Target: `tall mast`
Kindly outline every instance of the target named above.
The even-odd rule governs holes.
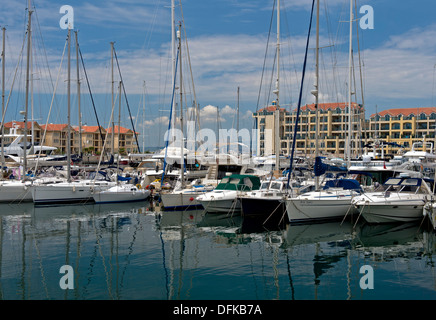
[[[316,119],[315,126],[315,156],[317,157],[319,154],[319,111],[318,104],[319,106],[319,14],[320,0],[317,0],[317,10],[316,33],[316,47],[315,54],[316,58],[315,73],[315,90],[312,91],[315,97],[315,108],[316,116],[315,121]],[[319,188],[319,176],[315,176],[315,189],[318,190]]]
[[[2,29],[2,52],[1,56],[2,62],[2,117],[4,120],[5,106],[5,33],[6,29],[4,26]],[[2,122],[1,139],[1,164],[2,166],[1,173],[3,173],[3,169],[5,165],[4,150],[4,125]]]
[[[142,129],[143,135],[143,139],[142,143],[143,147],[142,149],[144,153],[145,147],[145,105],[146,87],[146,82],[144,79],[143,86],[143,108],[142,113],[143,115],[142,120],[143,124]]]
[[[171,45],[172,67],[172,81],[173,89],[175,86],[176,59],[175,32],[176,32],[175,27],[175,0],[171,0]],[[175,130],[176,116],[176,106],[175,99],[173,99],[173,102],[171,107],[172,117],[171,129]]]
[[[68,56],[67,87],[68,112],[67,117],[68,121],[67,126],[67,161],[68,165],[67,168],[67,177],[69,183],[71,180],[71,121],[70,117],[71,111],[71,101],[70,97],[71,91],[71,29],[69,25],[68,27]]]
[[[182,59],[181,55],[182,51],[181,44],[181,25],[179,22],[179,29],[177,34],[179,45],[179,65],[180,81],[179,85],[180,95],[180,116],[181,138],[181,166],[180,164],[181,170],[181,183],[182,189],[184,186],[184,136],[183,115],[183,106],[182,108],[183,102],[182,77]]]
[[[23,179],[24,181],[26,176],[27,170],[27,123],[29,99],[29,89],[30,79],[29,69],[30,65],[31,45],[31,15],[32,13],[30,0],[29,0],[28,11],[28,29],[27,31],[28,35],[27,42],[27,57],[26,80],[26,96],[25,100],[24,121],[24,145],[23,168]]]
[[[110,42],[111,48],[111,103],[112,109],[114,106],[114,42]],[[112,154],[115,154],[115,149],[114,134],[115,136],[114,127],[114,122],[112,119],[112,142],[111,140],[112,148]]]
[[[239,137],[239,98],[240,88],[238,85],[237,92],[237,113],[236,128],[238,136]],[[237,139],[239,140],[239,138]]]
[[[78,31],[75,31],[76,52],[76,66],[77,66],[76,70],[77,78],[77,89],[78,103],[79,123],[79,152],[80,158],[82,155],[82,124],[81,105],[81,101],[80,84],[79,63],[79,56],[78,35]]]
[[[349,35],[349,63],[348,86],[348,123],[347,156],[347,164],[349,169],[351,162],[351,146],[352,126],[352,122],[351,120],[352,116],[351,99],[351,95],[352,67],[352,33],[353,11],[353,7],[352,0],[350,0],[350,12]]]
[[[279,135],[280,115],[280,99],[279,95],[280,87],[280,0],[277,0],[277,55],[276,53],[277,59],[277,69],[276,90],[274,91],[276,94],[276,99],[275,122],[275,139],[274,137],[275,145],[276,162],[275,169],[278,174],[280,168],[280,139]]]

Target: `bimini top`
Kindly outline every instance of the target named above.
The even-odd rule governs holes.
[[[327,180],[323,189],[334,188],[342,188],[348,190],[362,190],[360,185],[359,182],[353,179],[336,179],[332,180]]]
[[[243,175],[235,174],[223,178],[214,190],[231,190],[244,191],[259,190],[261,183],[259,177],[251,175]]]

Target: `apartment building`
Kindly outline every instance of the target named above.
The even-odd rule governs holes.
[[[370,115],[369,119],[365,119],[365,110],[360,104],[352,103],[351,108],[352,113],[351,120],[351,139],[348,134],[349,118],[348,103],[324,103],[318,105],[319,115],[318,146],[320,154],[328,154],[340,157],[346,156],[349,147],[352,158],[358,156],[364,151],[365,146],[381,145],[381,142],[388,142],[383,146],[385,154],[394,154],[398,152],[410,150],[414,142],[431,142],[436,146],[436,107],[399,108],[389,109]],[[274,104],[262,109],[252,115],[257,120],[257,155],[266,155],[275,153],[275,123],[277,106]],[[313,155],[315,151],[316,133],[316,111],[314,103],[300,108],[300,116],[296,134],[296,152],[307,155]],[[297,110],[289,111],[279,108],[279,124],[280,154],[290,154],[295,127]],[[419,150],[426,150],[427,146],[425,143]],[[366,151],[372,151],[372,148],[367,148]]]
[[[132,153],[137,152],[137,149],[134,131],[126,128],[115,126],[114,142],[112,145],[112,132],[113,128],[104,129],[103,127],[83,125],[80,136],[78,126],[70,126],[70,145],[72,154],[78,154],[81,146],[83,153],[96,154],[100,153],[103,149],[110,153]],[[27,127],[28,141],[32,141],[32,131],[35,144],[36,143],[58,148],[58,154],[67,154],[68,138],[68,124],[54,124],[40,125],[36,122],[28,122]],[[13,132],[19,135],[24,134],[24,122],[12,121],[5,124],[5,135]],[[10,143],[14,139],[5,137],[5,143]],[[81,145],[79,144],[81,135]],[[107,140],[104,146],[105,139]]]
[[[364,108],[359,104],[351,103],[351,112],[352,136],[350,144],[346,144],[348,134],[349,118],[348,103],[324,103],[318,104],[319,122],[318,133],[316,130],[316,111],[315,104],[311,104],[300,107],[299,121],[296,133],[296,152],[308,155],[315,153],[316,134],[318,137],[318,144],[319,152],[333,154],[337,156],[342,156],[346,153],[348,145],[351,145],[352,153],[357,154],[361,145],[358,139],[362,136],[363,129],[365,125],[364,116]],[[258,131],[257,138],[257,155],[264,155],[275,153],[275,144],[276,138],[275,129],[277,105],[273,104],[252,114],[256,118]],[[280,107],[279,118],[279,128],[278,133],[280,141],[279,146],[281,154],[291,154],[294,133],[297,114],[297,109],[290,112]]]
[[[395,153],[402,149],[409,150],[415,142],[432,142],[435,147],[436,137],[435,133],[436,127],[436,107],[420,107],[418,108],[399,108],[386,110],[372,114],[366,122],[367,134],[369,138],[377,139],[392,143],[385,146],[385,153]],[[426,143],[424,143],[422,149],[424,150],[428,149]]]

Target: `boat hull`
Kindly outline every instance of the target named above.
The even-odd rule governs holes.
[[[32,195],[32,191],[33,186],[23,183],[19,181],[13,181],[9,182],[6,182],[0,185],[0,202],[15,202],[13,201],[22,202],[29,202],[33,201]]]
[[[286,201],[286,209],[290,223],[299,223],[331,220],[344,218],[347,213],[351,215],[356,211],[351,204],[352,196],[344,196],[341,200],[335,197],[330,199],[318,199],[296,198],[291,198]]]
[[[239,199],[235,197],[236,198],[230,199],[224,199],[218,200],[220,199],[210,200],[197,200],[198,202],[202,204],[203,207],[207,212],[214,213],[214,212],[219,213],[240,214],[241,212],[241,205]]]
[[[241,213],[243,216],[254,217],[261,217],[265,219],[275,217],[281,219],[285,215],[287,221],[286,206],[284,201],[280,197],[271,199],[267,198],[242,197],[240,198],[241,206]]]
[[[174,193],[160,193],[160,197],[165,210],[182,210],[186,209],[188,210],[203,209],[203,205],[195,199],[196,197],[204,193],[202,192],[198,192],[192,191],[194,192]]]
[[[93,194],[108,189],[115,184],[108,182],[106,183],[101,183],[97,184],[87,183],[58,184],[39,186],[33,187],[32,192],[33,202],[36,204],[57,204],[70,203],[85,202],[90,201],[94,203]]]
[[[396,201],[381,203],[376,203],[356,204],[356,207],[368,223],[381,223],[404,222],[410,222],[422,219],[423,215],[423,209],[425,204],[424,200],[407,200],[402,201]]]
[[[93,194],[93,198],[95,203],[99,204],[106,203],[119,203],[130,202],[145,201],[150,195],[150,190],[140,189],[142,190],[128,191],[123,190],[117,191],[106,190]]]

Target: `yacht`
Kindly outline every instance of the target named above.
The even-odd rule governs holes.
[[[327,181],[322,189],[308,192],[295,196],[288,196],[285,201],[286,203],[286,209],[290,223],[301,223],[321,221],[335,219],[343,218],[348,214],[352,214],[356,211],[351,204],[351,200],[355,197],[361,194],[362,190],[360,185],[355,179],[335,179]]]
[[[423,218],[424,205],[432,198],[433,193],[429,184],[425,179],[420,178],[400,177],[389,178],[383,185],[383,191],[369,192],[353,199],[352,204],[369,223],[406,222],[416,221]]]
[[[261,184],[259,176],[249,175],[243,175],[235,174],[223,178],[214,190],[203,194],[197,197],[196,200],[201,204],[207,212],[213,212],[235,214],[241,214],[241,206],[239,198],[244,192],[248,192],[259,189]]]

